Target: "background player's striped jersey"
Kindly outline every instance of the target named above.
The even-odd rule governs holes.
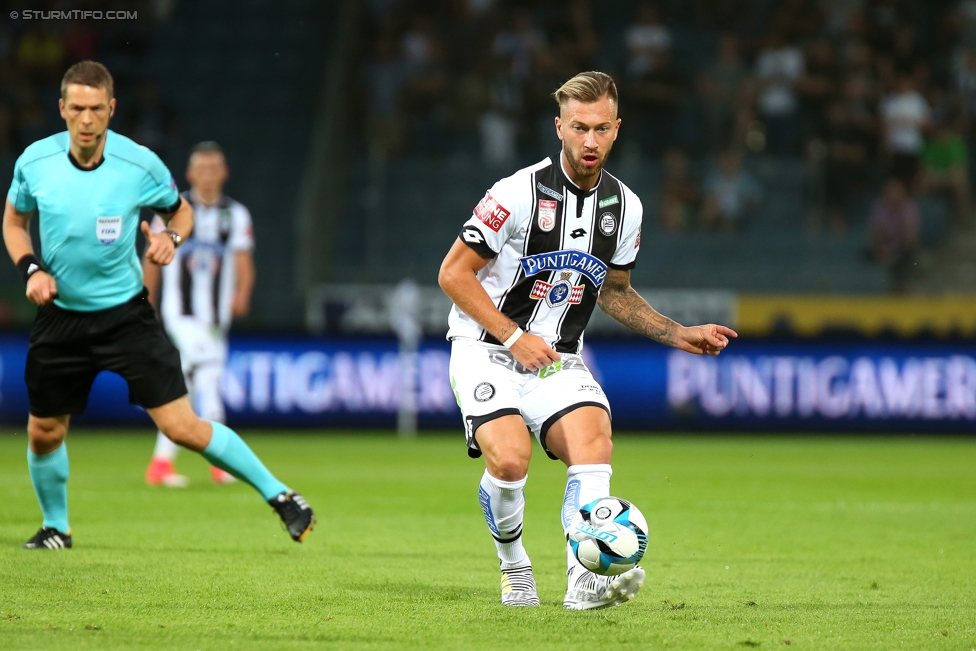
[[[251,216],[244,205],[224,195],[215,206],[206,206],[196,200],[192,192],[185,192],[182,196],[192,204],[194,212],[194,228],[191,236],[176,250],[174,260],[168,265],[161,268],[160,313],[164,323],[172,323],[181,318],[191,317],[205,324],[218,326],[225,331],[231,324],[231,307],[236,281],[235,252],[252,250],[254,245]],[[160,217],[153,219],[152,230],[161,231],[166,229]]]
[[[549,158],[497,182],[475,208],[472,216],[465,224],[459,237],[471,248],[491,261],[479,272],[478,279],[498,308],[525,330],[544,338],[557,352],[579,352],[583,330],[590,317],[608,269],[633,269],[640,244],[642,205],[631,189],[604,170],[596,188],[583,192],[567,177],[557,156],[556,162]],[[471,337],[494,345],[500,343],[454,305],[450,314],[448,338]]]

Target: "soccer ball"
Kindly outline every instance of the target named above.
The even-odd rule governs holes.
[[[613,496],[595,500],[580,509],[574,516],[567,531],[567,539],[577,560],[587,569],[597,574],[614,576],[632,569],[643,557],[647,544],[647,523],[640,511],[628,501]]]

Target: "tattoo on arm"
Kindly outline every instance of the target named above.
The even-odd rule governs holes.
[[[509,322],[503,326],[503,327],[499,332],[497,339],[502,342],[506,341],[511,334],[519,327],[514,321],[509,320]]]
[[[623,325],[638,333],[664,344],[674,346],[676,329],[680,327],[676,322],[662,315],[652,308],[630,285],[628,271],[611,270],[608,274],[600,293],[598,303],[603,311]]]

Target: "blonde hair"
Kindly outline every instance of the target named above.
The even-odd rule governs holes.
[[[554,92],[553,96],[561,108],[571,100],[576,100],[582,103],[595,103],[607,95],[616,106],[618,102],[618,94],[614,80],[607,74],[596,71],[590,71],[578,74],[564,83],[561,87]]]

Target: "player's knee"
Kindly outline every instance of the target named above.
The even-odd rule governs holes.
[[[67,432],[67,424],[55,418],[38,418],[30,417],[28,424],[28,433],[31,449],[38,454],[44,454],[53,451],[63,442]]]
[[[514,454],[509,454],[493,460],[489,464],[489,473],[494,477],[499,480],[508,482],[521,480],[526,476],[529,463],[529,459],[524,458],[520,455]]]

